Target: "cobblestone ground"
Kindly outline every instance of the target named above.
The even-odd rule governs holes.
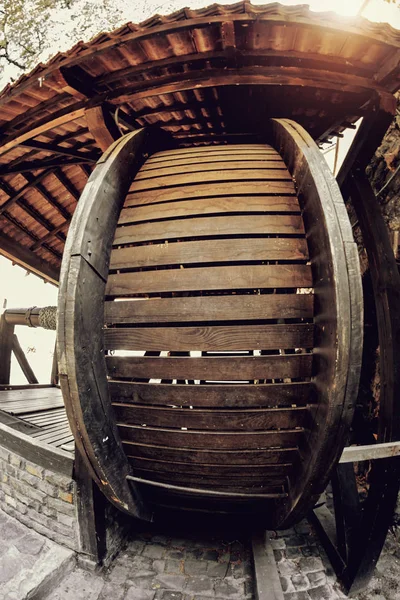
[[[58,577],[62,578],[66,570],[70,570],[75,562],[74,552],[61,547],[23,525],[16,520],[0,510],[0,600],[21,600],[35,593],[45,585],[52,585]]]
[[[78,568],[66,578],[63,582],[46,600],[201,600],[211,599],[226,600],[253,600],[253,586],[250,541],[245,539],[231,539],[215,536],[199,535],[174,537],[167,533],[140,532],[135,534],[126,547],[116,558],[109,569],[100,574],[86,572]]]

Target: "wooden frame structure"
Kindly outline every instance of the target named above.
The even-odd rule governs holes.
[[[106,366],[118,363],[113,357],[104,358],[104,344],[98,316],[102,314],[113,238],[126,193],[133,203],[138,194],[130,183],[149,155],[160,149],[196,148],[212,144],[214,149],[232,145],[270,143],[280,152],[295,182],[310,249],[316,300],[314,349],[329,348],[328,357],[321,350],[314,353],[315,382],[319,403],[309,402],[313,421],[326,425],[326,437],[309,435],[305,446],[316,443],[319,449],[309,464],[299,461],[308,492],[293,487],[289,496],[280,498],[274,513],[282,526],[289,526],[309,509],[327,483],[332,468],[338,544],[335,551],[315,518],[336,569],[350,593],[359,590],[368,578],[382,547],[398,492],[398,457],[388,457],[373,463],[370,495],[360,513],[352,468],[347,464],[336,466],[346,440],[356,398],[362,347],[362,304],[357,253],[340,193],[354,207],[369,260],[379,336],[381,380],[379,443],[397,442],[400,434],[400,412],[395,392],[400,382],[400,280],[387,231],[364,171],[395,113],[394,91],[398,90],[400,35],[389,26],[317,15],[302,7],[283,7],[277,4],[256,7],[245,2],[230,6],[215,6],[197,11],[184,10],[168,17],[156,17],[138,26],[130,24],[109,35],[102,35],[87,45],[81,44],[3,90],[0,99],[3,119],[0,123],[0,190],[0,252],[52,282],[57,282],[63,253],[58,330],[61,382],[82,460],[109,500],[128,512],[147,519],[151,512],[142,500],[143,478],[134,475],[125,457],[112,413],[108,387],[113,392],[123,389],[120,382],[107,383]],[[363,121],[337,178],[340,189],[333,183],[316,145],[352,127],[361,116]],[[12,344],[10,323],[0,323],[0,373],[6,381]],[[116,310],[108,300],[104,312],[112,325]],[[133,382],[137,392],[145,399],[146,385]],[[116,274],[126,266],[110,260]],[[92,530],[86,543],[96,551]],[[143,311],[137,329],[150,319]],[[317,377],[323,366],[328,378]],[[130,303],[125,301],[128,326]],[[323,261],[316,250],[324,248]],[[313,218],[324,225],[316,228]],[[89,293],[96,286],[98,295]],[[73,212],[74,219],[66,239]]]

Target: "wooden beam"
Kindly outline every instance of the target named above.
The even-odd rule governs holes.
[[[0,384],[10,384],[11,358],[13,343],[14,325],[8,324],[3,313],[0,318]]]
[[[390,94],[375,94],[369,105],[368,114],[365,115],[343,162],[337,176],[337,181],[340,187],[343,186],[353,167],[363,170],[366,168],[380,144],[384,136],[396,113],[397,103],[395,98]]]
[[[41,160],[26,161],[0,169],[0,176],[30,172],[41,169],[52,169],[59,167],[67,167],[67,166],[93,163],[92,160],[84,158],[72,158],[64,160],[56,158],[53,159]],[[0,148],[0,156],[2,153],[1,146]]]
[[[252,549],[254,565],[255,585],[255,594],[256,600],[284,600],[284,596],[276,563],[272,546],[267,532],[254,534],[252,538]]]
[[[72,183],[63,171],[59,168],[58,168],[53,173],[64,187],[65,187],[69,194],[78,202],[80,195],[80,193],[78,189]]]
[[[91,152],[82,152],[78,151],[73,148],[67,148],[59,146],[55,144],[49,144],[41,142],[34,140],[27,140],[21,144],[22,146],[36,150],[50,153],[74,158],[87,162],[96,162],[100,156]]]
[[[58,286],[59,270],[45,261],[28,249],[16,244],[15,240],[0,231],[0,254],[4,256],[27,270],[54,284]]]
[[[29,363],[23,350],[20,345],[16,334],[13,334],[12,339],[12,350],[17,360],[19,365],[25,376],[29,384],[37,384],[38,381]]]
[[[45,170],[41,173],[28,182],[14,194],[9,197],[0,207],[0,215],[5,211],[9,209],[18,199],[22,197],[25,192],[32,187],[39,183],[48,175],[53,171],[50,169]]]
[[[351,463],[369,460],[374,460],[393,457],[400,455],[400,441],[392,441],[394,442],[379,443],[371,445],[350,446],[345,448],[340,459],[339,463]]]
[[[122,136],[121,135],[114,121],[106,107],[103,105],[88,108],[85,112],[87,125],[90,132],[99,147],[104,152],[117,139]]]

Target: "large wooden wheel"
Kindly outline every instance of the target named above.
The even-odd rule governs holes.
[[[59,303],[58,344],[62,388],[76,442],[97,483],[112,502],[133,515],[145,518],[162,509],[258,513],[268,527],[286,526],[302,517],[322,491],[344,446],[357,391],[362,341],[362,305],[358,257],[340,191],[314,142],[294,121],[272,120],[267,144],[201,147],[154,152],[143,130],[124,137],[111,147],[93,173],[77,208],[64,254]]]

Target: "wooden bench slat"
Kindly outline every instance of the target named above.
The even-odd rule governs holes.
[[[148,170],[141,169],[135,178],[135,182],[140,181],[148,180],[151,185],[153,184],[152,179],[167,176],[179,176],[190,173],[194,175],[198,175],[213,171],[225,172],[230,171],[241,171],[245,168],[250,180],[251,176],[253,170],[265,172],[267,178],[271,171],[271,178],[278,178],[291,179],[284,162],[282,160],[270,161],[255,158],[245,163],[240,160],[233,161],[217,160],[212,162],[204,161],[198,161],[192,164],[177,165],[173,163],[166,166]],[[281,177],[277,176],[277,171],[285,171],[281,175]]]
[[[295,354],[291,355],[277,355],[254,357],[172,357],[160,359],[156,357],[114,356],[105,357],[109,374],[114,379],[121,377],[143,379],[173,379],[219,381],[239,381],[282,378],[297,378],[310,377],[312,372],[312,354]]]
[[[258,162],[269,163],[267,166],[272,166],[276,164],[278,168],[285,166],[284,162],[276,152],[262,151],[256,151],[248,154],[244,150],[232,152],[211,152],[206,155],[199,153],[194,153],[183,156],[176,156],[167,160],[163,157],[155,159],[148,159],[141,169],[140,173],[148,172],[159,168],[170,167],[172,166],[177,167],[189,165],[205,165],[211,163],[225,162],[226,163],[238,163],[242,166],[252,166],[248,163]]]
[[[104,330],[105,348],[113,350],[153,350],[188,351],[192,350],[211,351],[226,351],[237,350],[307,348],[313,348],[313,324],[302,324],[241,325],[178,327],[129,327],[108,328]]]

